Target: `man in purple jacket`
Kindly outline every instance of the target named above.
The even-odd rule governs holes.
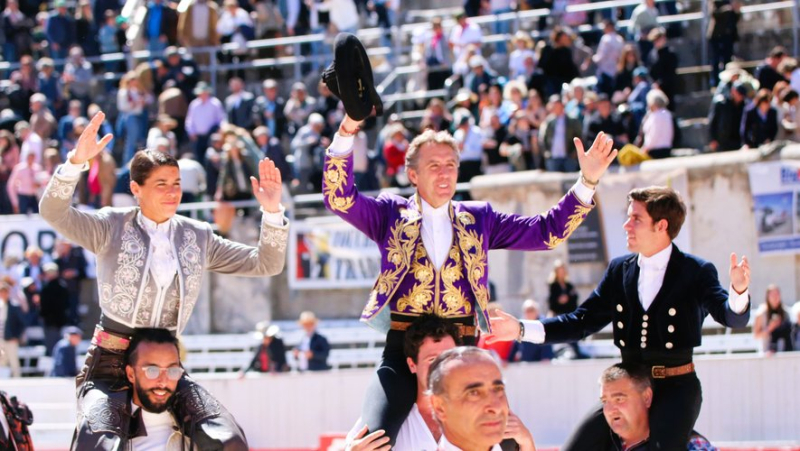
[[[530,217],[495,212],[487,202],[458,202],[451,200],[455,194],[459,163],[458,145],[449,133],[426,131],[413,140],[406,153],[405,161],[409,180],[418,190],[410,199],[386,193],[374,198],[359,194],[354,184],[352,146],[360,123],[346,116],[327,151],[324,165],[323,192],[326,207],[376,242],[381,252],[381,271],[360,318],[378,331],[387,332],[387,343],[376,377],[368,388],[361,420],[371,431],[384,430],[393,444],[398,431],[414,403],[416,390],[415,377],[406,366],[403,344],[405,330],[418,315],[431,312],[457,325],[464,344],[474,344],[478,327],[485,332],[491,332],[486,307],[489,301],[487,256],[490,249],[548,250],[565,241],[580,224],[593,207],[592,197],[598,181],[617,154],[610,137],[600,133],[587,153],[579,139],[574,140],[581,169],[580,181],[547,213]]]

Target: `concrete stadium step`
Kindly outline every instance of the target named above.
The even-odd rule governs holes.
[[[33,442],[37,450],[64,450],[68,449],[71,442],[74,430],[74,421],[72,422],[42,423],[34,422],[30,429]]]
[[[76,417],[76,403],[73,399],[71,402],[65,403],[60,402],[56,403],[26,403],[31,410],[34,416],[34,424],[61,423],[63,422],[72,424]]]
[[[0,383],[2,390],[12,396],[19,392],[25,392],[24,398],[20,397],[20,401],[30,404],[35,403],[74,403],[75,397],[75,383],[73,379],[49,378],[22,378],[20,379],[3,379]]]

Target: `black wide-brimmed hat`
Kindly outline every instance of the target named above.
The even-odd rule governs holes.
[[[357,37],[349,33],[341,33],[336,36],[334,47],[334,60],[331,64],[322,74],[322,79],[334,95],[342,100],[347,115],[354,120],[361,121],[367,118],[371,113],[374,106],[377,115],[383,114],[383,105],[379,95],[375,89],[371,65],[366,50]]]

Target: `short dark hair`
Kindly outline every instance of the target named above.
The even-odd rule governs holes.
[[[129,346],[125,353],[125,360],[128,365],[132,364],[136,362],[138,346],[142,343],[167,344],[174,345],[180,356],[180,351],[177,338],[172,333],[166,329],[152,328],[136,328],[132,337]]]
[[[165,166],[179,168],[177,160],[171,155],[161,152],[149,149],[145,149],[136,153],[130,163],[130,179],[140,185],[143,185],[155,169]]]
[[[638,201],[645,204],[646,210],[653,220],[654,224],[663,219],[668,222],[667,232],[671,240],[675,239],[679,233],[686,217],[686,207],[679,193],[670,187],[662,186],[649,186],[651,187],[633,189],[628,195],[628,202]]]
[[[499,364],[493,355],[489,351],[473,346],[461,346],[444,351],[438,356],[430,366],[428,380],[428,391],[432,394],[442,394],[444,391],[444,372],[443,368],[447,362],[454,360],[473,361],[484,360],[488,359],[498,365],[499,369]]]
[[[603,371],[600,377],[599,383],[602,384],[619,380],[626,378],[630,378],[639,392],[642,392],[648,388],[652,388],[652,382],[649,367],[639,364],[623,362],[615,364]]]
[[[438,342],[448,336],[452,337],[456,345],[460,344],[459,332],[455,324],[445,321],[442,317],[432,314],[423,314],[413,321],[413,322],[406,331],[404,341],[404,351],[406,356],[411,358],[416,364],[418,357],[420,348],[425,339],[429,337]]]

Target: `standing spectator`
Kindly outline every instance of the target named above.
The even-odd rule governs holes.
[[[638,44],[639,48],[639,54],[645,59],[652,49],[652,45],[648,37],[649,33],[658,26],[658,21],[659,11],[655,4],[655,0],[642,0],[642,3],[635,8],[630,16],[629,29],[629,33]]]
[[[614,98],[619,91],[623,97],[628,95],[634,86],[633,77],[634,70],[642,65],[635,45],[629,44],[625,44],[617,64],[615,84],[615,89]],[[622,102],[612,98],[614,103],[620,103]]]
[[[148,50],[152,53],[151,57],[155,56],[166,49],[167,46],[176,45],[177,41],[178,18],[177,13],[169,4],[163,4],[163,0],[150,0],[147,7],[147,12],[142,23],[143,29],[142,36]]]
[[[534,143],[536,139],[532,130],[529,117],[525,111],[518,111],[512,118],[509,124],[506,138],[500,145],[500,154],[506,156],[511,164],[514,171],[522,171],[540,168],[542,164],[540,155],[535,152],[538,147],[534,148]]]
[[[469,45],[476,45],[480,46],[483,38],[483,33],[480,27],[469,20],[467,14],[463,11],[456,14],[455,19],[457,23],[452,29],[449,38],[449,43],[455,59],[460,59],[462,54]]]
[[[542,49],[539,60],[539,66],[544,76],[544,95],[549,96],[555,94],[560,93],[563,84],[569,83],[575,78],[579,76],[579,70],[573,59],[572,44],[572,39],[569,33],[557,25],[550,34],[550,43]]]
[[[35,159],[34,161],[38,163],[42,161],[43,145],[43,141],[37,133],[31,129],[30,124],[25,121],[20,121],[14,127],[16,136],[22,144],[21,143],[20,153],[23,157],[29,153],[34,155]]]
[[[58,125],[56,119],[47,107],[47,100],[44,94],[36,93],[30,97],[31,110],[30,123],[32,131],[44,141],[48,140],[52,137],[56,130]]]
[[[326,121],[326,126],[323,135],[331,137],[335,131],[336,125],[343,119],[339,106],[341,102],[331,91],[322,80],[318,85],[318,94],[314,111],[320,114]]]
[[[728,151],[741,149],[743,142],[740,132],[745,106],[745,101],[748,90],[744,83],[736,81],[728,95],[719,94],[714,97],[709,114],[709,147],[711,151]]]
[[[209,145],[205,153],[205,162],[204,167],[206,171],[207,189],[207,194],[214,199],[217,192],[219,175],[222,167],[224,154],[222,135],[218,133],[213,133],[209,139]]]
[[[82,111],[83,107],[80,100],[71,100],[68,105],[67,113],[59,119],[56,137],[58,141],[63,142],[68,139],[73,135],[73,127],[74,121],[82,116]]]
[[[104,22],[101,26],[98,32],[98,42],[101,54],[109,54],[119,52],[121,48],[117,39],[118,27],[116,19],[116,13],[112,10],[106,10],[104,14]],[[103,64],[103,70],[106,72],[117,72],[121,64],[117,61],[105,61]],[[114,80],[106,79],[105,84],[105,88],[106,92],[112,92],[115,86]]]
[[[611,96],[616,88],[616,78],[619,68],[619,63],[625,45],[624,40],[617,32],[614,22],[608,19],[603,21],[604,33],[601,39],[596,52],[592,59],[597,66],[597,85],[596,90],[601,93]]]
[[[60,239],[56,242],[53,260],[59,267],[59,278],[65,282],[68,291],[67,310],[67,319],[69,323],[74,325],[79,323],[79,310],[81,286],[82,281],[87,278],[87,262],[82,248],[75,246],[70,242],[65,239]]]
[[[53,368],[50,377],[74,377],[78,375],[78,370],[76,365],[77,351],[77,347],[80,343],[82,335],[82,331],[78,327],[72,326],[67,326],[63,332],[63,338],[57,342],[53,349]]]
[[[253,132],[253,137],[262,155],[273,161],[280,172],[283,183],[290,183],[292,179],[292,170],[287,161],[281,143],[279,139],[270,135],[269,127],[263,126],[259,126]]]
[[[262,86],[263,94],[256,99],[254,109],[255,123],[261,125],[266,126],[269,130],[270,136],[280,139],[287,133],[287,127],[286,118],[284,114],[285,103],[284,99],[278,96],[278,87],[277,82],[273,79],[268,79],[264,81]]]
[[[258,175],[258,169],[251,164],[251,158],[242,154],[246,151],[244,143],[236,141],[224,144],[225,153],[217,183],[217,190],[214,197],[216,201],[228,201],[249,200],[253,198],[252,189],[250,178]]]
[[[198,84],[200,75],[199,70],[195,62],[191,59],[181,54],[181,50],[173,46],[169,46],[164,52],[165,59],[163,63],[166,75],[161,80],[161,84],[165,89],[168,81],[174,81],[175,85],[183,94],[185,101],[193,98],[193,91]],[[170,113],[167,113],[174,118],[181,117]]]
[[[479,55],[475,55],[469,58],[469,71],[464,80],[464,86],[470,90],[473,93],[477,94],[496,83],[496,75],[487,68],[487,64],[484,58]]]
[[[527,79],[528,69],[525,62],[530,58],[535,64],[536,59],[536,55],[533,49],[533,40],[530,33],[521,30],[516,32],[511,41],[514,49],[509,56],[509,79],[516,79],[521,76]]]
[[[2,15],[2,20],[3,32],[5,39],[3,46],[3,59],[7,62],[13,63],[18,61],[21,55],[30,54],[32,45],[32,37],[31,32],[34,26],[33,20],[25,15],[19,8],[18,0],[7,0],[5,8]]]
[[[37,245],[29,245],[24,252],[24,260],[18,264],[16,269],[17,273],[16,280],[31,279],[28,283],[20,283],[23,290],[33,285],[32,289],[28,290],[29,293],[38,293],[43,286],[44,278],[42,262],[44,255],[43,251]],[[28,302],[29,310],[32,303]]]
[[[84,54],[82,48],[78,46],[73,46],[69,51],[69,58],[64,68],[64,72],[62,76],[65,91],[69,94],[69,98],[80,100],[84,106],[91,102],[91,88],[94,81],[94,75],[92,65],[84,58]]]
[[[673,105],[678,83],[677,75],[678,59],[677,55],[668,45],[666,31],[661,28],[656,28],[650,32],[649,38],[653,43],[654,47],[649,56],[649,73],[654,82],[658,87],[667,97],[671,105]]]
[[[39,92],[45,96],[48,102],[48,105],[56,116],[63,115],[63,105],[62,92],[59,85],[60,75],[55,69],[54,61],[50,58],[42,58],[37,63],[39,86]]]
[[[395,124],[393,130],[389,133],[388,138],[384,145],[383,152],[386,163],[386,175],[390,181],[390,185],[394,187],[405,187],[409,184],[405,169],[405,157],[409,144],[406,134],[406,130],[402,124]]]
[[[449,45],[444,33],[441,17],[436,16],[431,21],[431,31],[423,35],[422,42],[422,50],[424,66],[426,68],[427,86],[427,90],[435,90],[443,88],[447,79],[452,73],[450,68],[451,64],[451,57]]]
[[[510,352],[508,356],[508,362],[533,362],[548,361],[553,359],[554,355],[552,345],[546,344],[536,344],[524,341],[514,341]],[[529,320],[538,320],[540,316],[538,303],[532,299],[528,299],[523,302],[522,308],[523,314],[523,318]]]
[[[453,119],[446,107],[445,103],[440,98],[432,98],[423,114],[423,116],[420,127],[422,130],[430,128],[436,131],[449,131],[451,128]]]
[[[236,0],[225,0],[223,4],[224,7],[219,16],[216,28],[221,44],[230,43],[239,45],[236,49],[228,51],[223,54],[225,62],[233,62],[240,63],[244,61],[248,50],[246,47],[247,41],[255,39],[255,31],[253,22],[248,12],[241,8]],[[243,71],[239,70],[238,73],[243,77]]]
[[[66,0],[54,0],[53,5],[55,10],[47,20],[46,35],[50,51],[50,56],[56,60],[62,60],[66,58],[70,47],[76,43],[76,32],[74,19],[67,14]]]
[[[107,11],[112,11],[116,17],[116,12],[121,10],[122,5],[120,0],[92,0],[93,10],[93,17],[94,17],[98,27],[102,27],[106,23],[105,19],[107,15]]]
[[[215,97],[211,95],[212,89],[206,82],[199,82],[194,92],[197,97],[189,105],[187,113],[185,127],[188,135],[193,145],[195,154],[198,161],[202,164],[204,163],[205,151],[208,147],[208,140],[210,135],[218,130],[223,121],[226,119],[225,111],[221,102]]]
[[[169,140],[169,154],[176,156],[178,151],[178,146],[176,134],[173,130],[177,127],[178,123],[177,121],[168,115],[160,114],[157,119],[154,125],[148,132],[146,143],[146,148],[155,148],[157,144],[158,139],[165,138]]]
[[[756,68],[755,75],[759,82],[761,89],[766,89],[771,91],[776,83],[780,81],[787,81],[777,70],[779,66],[786,54],[786,50],[781,46],[775,46],[770,52],[764,63]]]
[[[36,155],[30,151],[22,155],[23,161],[16,165],[10,174],[7,186],[7,191],[15,214],[38,214],[38,201],[36,195],[40,185],[42,168],[36,161]]]
[[[178,25],[178,38],[181,46],[187,47],[190,51],[195,47],[201,47],[218,46],[220,43],[220,37],[217,31],[217,25],[219,17],[219,8],[215,1],[203,0],[193,0],[189,5],[187,9],[180,14]],[[209,65],[210,57],[208,52],[192,52],[194,58],[198,65]]]
[[[492,114],[489,120],[489,127],[483,130],[483,149],[485,156],[486,166],[484,171],[486,175],[493,174],[499,174],[509,172],[511,169],[508,157],[501,152],[501,144],[506,140],[508,133],[506,126],[502,123],[498,114]]]
[[[633,117],[632,129],[634,134],[638,134],[641,122],[647,112],[647,98],[652,86],[650,82],[648,69],[644,67],[637,67],[633,73],[633,88],[627,95],[627,102]]]
[[[598,134],[602,132],[614,139],[614,148],[620,148],[625,144],[627,144],[628,138],[621,120],[612,110],[612,106],[608,97],[605,93],[601,93],[596,103],[597,107],[597,111],[590,115],[586,116],[584,123],[584,128],[583,139],[588,142],[593,142]]]
[[[120,87],[117,93],[117,107],[119,114],[117,122],[117,136],[121,136],[120,124],[124,126],[124,132],[125,140],[122,163],[123,167],[131,160],[138,149],[139,143],[142,139],[144,133],[141,129],[141,122],[140,117],[144,110],[146,101],[145,94],[141,87],[136,73],[131,71],[125,74],[120,82]]]
[[[745,112],[740,131],[744,144],[750,148],[756,148],[762,145],[773,141],[777,135],[778,129],[777,110],[770,104],[770,93],[764,89],[758,92],[752,104]]]
[[[19,162],[19,148],[16,144],[16,140],[11,132],[7,130],[0,130],[0,215],[13,214],[13,207],[8,192],[8,182],[13,169]]]
[[[248,367],[244,369],[240,372],[240,377],[244,377],[247,372],[252,371],[263,373],[271,372],[276,373],[289,371],[289,367],[286,359],[286,350],[285,345],[280,335],[280,328],[276,325],[270,325],[266,322],[261,322],[256,325],[256,331],[254,334],[261,342],[256,351]]]
[[[20,66],[19,70],[13,72],[11,78],[18,78],[19,85],[25,96],[29,97],[39,91],[38,75],[34,63],[34,58],[30,55],[24,54],[20,59]]]
[[[780,289],[775,284],[771,284],[767,287],[765,303],[760,306],[757,310],[753,327],[753,332],[755,337],[762,340],[764,345],[764,349],[767,353],[771,353],[794,350],[793,343],[791,339],[791,332],[792,324],[790,320],[789,314],[785,309],[782,303]]]
[[[290,99],[286,103],[284,109],[284,114],[288,122],[289,132],[289,136],[294,137],[300,128],[303,127],[316,105],[316,100],[307,93],[306,85],[302,82],[295,82],[292,86]]]
[[[739,39],[738,30],[738,23],[741,18],[741,3],[737,0],[713,0],[711,6],[710,17],[706,34],[709,46],[709,55],[711,67],[710,83],[712,87],[718,86],[719,74],[733,58],[734,44]]]
[[[483,174],[482,167],[483,150],[482,133],[481,128],[475,125],[471,114],[467,111],[462,109],[456,112],[455,121],[457,127],[453,135],[456,141],[460,151],[459,157],[460,159],[457,182],[460,183],[468,182],[474,177]]]
[[[0,365],[10,367],[12,377],[21,377],[21,371],[19,362],[18,351],[25,329],[25,325],[23,311],[20,305],[11,297],[11,287],[5,282],[0,282],[0,334]]]
[[[577,309],[578,305],[578,293],[574,286],[570,281],[569,278],[567,265],[561,260],[556,260],[553,265],[553,269],[548,278],[549,287],[548,302],[548,317],[553,317],[565,314],[571,313]],[[580,348],[578,342],[572,342],[568,344],[572,348],[575,359],[583,359],[588,357]]]
[[[100,153],[88,162],[89,170],[81,174],[81,180],[78,186],[78,194],[80,203],[97,209],[112,206],[112,198],[117,179],[116,170],[116,162],[113,157],[109,152],[104,151]],[[79,118],[75,123],[75,133],[79,136],[88,124],[88,119],[84,118]]]
[[[655,159],[667,158],[671,156],[671,151],[675,134],[673,117],[671,112],[666,108],[669,101],[664,93],[656,89],[652,89],[647,95],[647,100],[648,112],[643,119],[641,129],[641,151]]]
[[[779,116],[780,131],[778,139],[790,140],[796,142],[800,142],[800,127],[797,126],[800,121],[800,112],[797,110],[800,103],[800,98],[797,91],[787,87],[782,94],[780,106],[778,110]]]
[[[579,167],[574,142],[574,138],[580,138],[583,132],[583,127],[579,120],[567,116],[560,95],[554,94],[549,99],[547,108],[550,113],[540,129],[539,138],[539,146],[544,152],[546,170],[552,172],[576,172]]]
[[[189,203],[203,201],[202,196],[206,189],[206,175],[205,170],[201,164],[194,160],[194,153],[188,152],[182,155],[178,162],[181,180],[182,196],[181,203]]]
[[[299,193],[321,192],[322,176],[322,155],[330,141],[321,135],[325,125],[325,119],[317,113],[312,113],[308,119],[308,124],[300,128],[290,143],[294,157],[294,172],[296,181],[294,183]]]
[[[249,91],[244,90],[244,81],[240,78],[234,77],[229,80],[230,95],[225,100],[225,107],[228,123],[250,130],[254,127],[253,120],[253,110],[255,103],[255,98]]]
[[[99,47],[98,36],[100,27],[94,17],[90,0],[79,0],[75,20],[76,28],[76,43],[82,48],[85,55],[89,57],[93,57],[99,55]]]
[[[52,356],[53,348],[59,340],[61,335],[61,330],[68,322],[67,312],[68,308],[69,296],[68,290],[64,281],[59,278],[59,269],[56,263],[51,262],[43,265],[44,283],[40,295],[40,314],[44,328],[45,347],[47,356]]]
[[[339,32],[355,33],[359,27],[359,17],[355,2],[352,0],[325,0],[317,5],[319,11],[325,11],[329,13],[330,19],[330,23]]]
[[[326,338],[317,332],[317,319],[313,312],[309,311],[305,311],[301,313],[298,322],[305,332],[298,347],[293,350],[294,357],[299,363],[300,370],[317,371],[331,369],[327,362],[328,356],[331,348]]]

